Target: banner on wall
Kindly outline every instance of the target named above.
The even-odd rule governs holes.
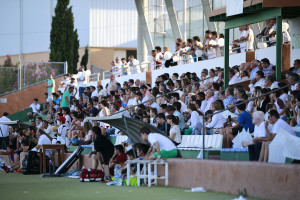
[[[229,0],[227,1],[226,12],[226,16],[231,16],[241,14],[243,13],[243,4],[244,0]]]

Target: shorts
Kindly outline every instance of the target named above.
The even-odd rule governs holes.
[[[161,158],[176,158],[177,156],[177,149],[174,149],[169,151],[163,150],[160,151]],[[154,153],[155,158],[157,158],[157,152]]]
[[[232,128],[232,134],[235,136],[244,129],[243,128],[241,125],[239,128]]]

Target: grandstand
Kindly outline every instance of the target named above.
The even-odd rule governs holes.
[[[156,1],[134,0],[138,22],[137,27],[137,55],[129,54],[123,59],[116,55],[110,62],[111,68],[103,69],[101,73],[80,66],[77,74],[66,74],[66,63],[58,63],[65,68],[49,78],[39,79],[33,84],[1,95],[0,111],[4,114],[0,119],[1,135],[1,153],[5,161],[4,170],[18,172],[29,173],[21,161],[29,159],[28,151],[40,152],[40,164],[36,169],[42,174],[50,164],[45,164],[49,159],[59,167],[63,160],[71,160],[80,145],[84,149],[78,159],[71,167],[77,170],[84,168],[99,169],[104,172],[104,180],[110,182],[114,176],[115,166],[120,165],[123,181],[141,180],[142,185],[151,185],[150,181],[162,186],[185,188],[203,187],[207,190],[264,199],[299,199],[300,145],[300,47],[299,43],[300,21],[300,3],[292,0],[281,1],[263,0],[218,1],[201,0],[203,26],[195,33],[193,24],[196,28],[198,22],[193,22],[192,17],[198,15],[190,13],[190,20],[187,24],[187,4],[192,8],[198,6],[194,1],[186,1],[182,4],[175,0]],[[57,154],[52,150],[40,151],[45,146],[61,150]],[[159,19],[166,15],[169,20],[167,25]],[[126,165],[126,160],[132,160],[139,165]],[[56,67],[55,63],[45,63],[50,69]],[[161,165],[157,165],[154,160],[161,160]],[[218,197],[208,196],[202,198],[213,199]],[[187,195],[187,199],[193,199],[197,197]]]

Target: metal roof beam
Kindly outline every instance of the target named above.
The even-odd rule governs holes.
[[[212,31],[216,31],[216,26],[215,22],[210,22],[209,19],[209,15],[212,10],[210,3],[210,1],[208,0],[202,0],[203,11],[207,22],[208,28],[208,29]]]
[[[154,47],[151,36],[148,25],[146,19],[144,10],[144,6],[147,6],[142,4],[141,0],[135,0],[136,8],[137,8],[138,16],[142,31],[146,44],[148,51],[148,53],[152,53],[151,52],[154,48]]]
[[[182,38],[181,32],[179,26],[175,12],[175,11],[172,0],[165,0],[165,2],[169,18],[173,33],[173,34],[176,40],[176,38]]]

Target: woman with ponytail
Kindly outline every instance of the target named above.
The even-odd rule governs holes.
[[[174,142],[176,146],[181,143],[181,133],[180,128],[178,124],[179,124],[179,118],[176,116],[172,115],[168,115],[167,118],[168,125],[169,123],[171,127],[169,133],[169,138]]]

